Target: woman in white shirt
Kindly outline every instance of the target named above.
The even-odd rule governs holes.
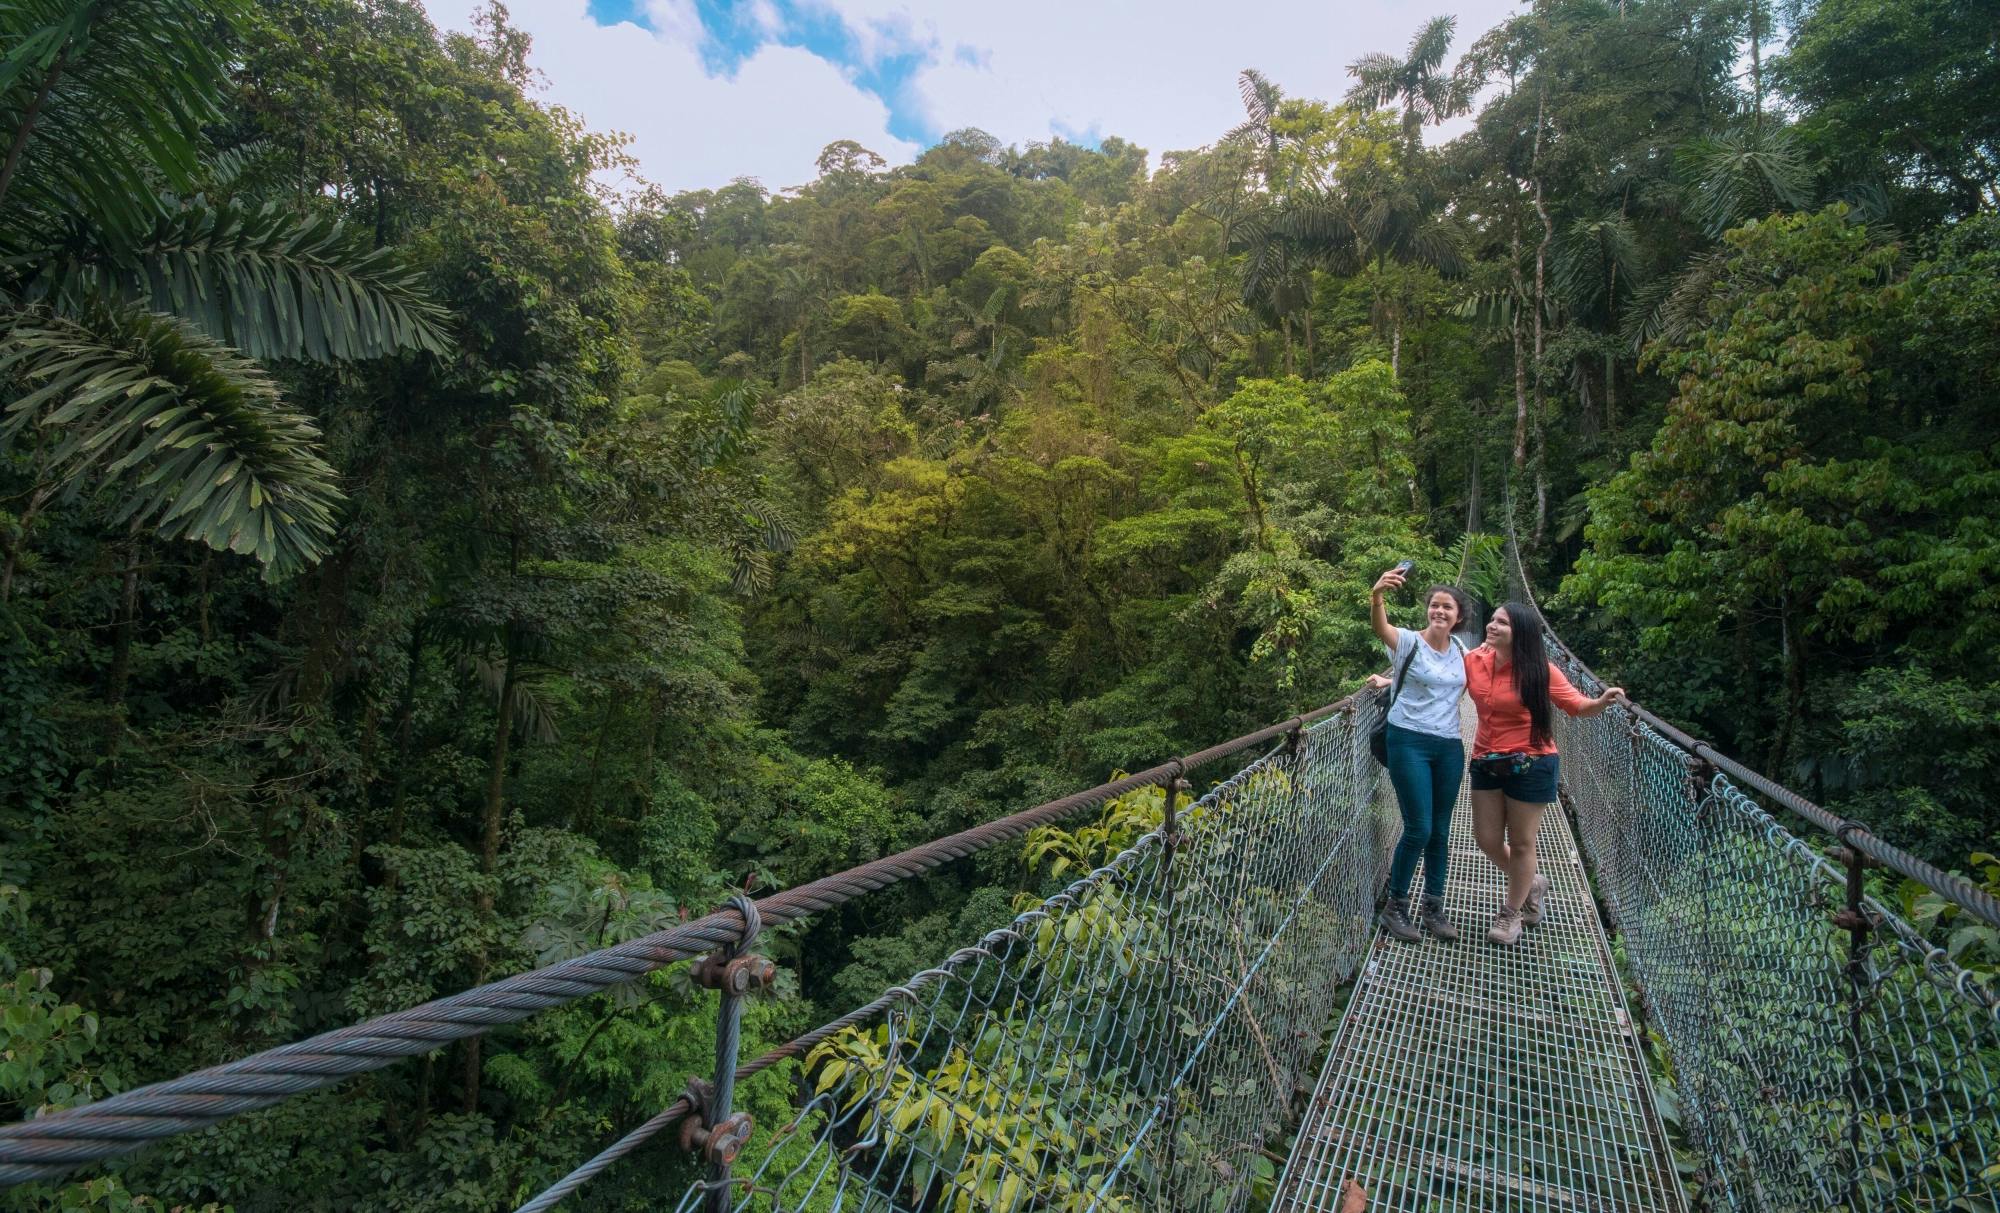
[[[1394,627],[1387,618],[1383,594],[1404,584],[1404,573],[1392,568],[1376,580],[1371,597],[1371,623],[1376,634],[1390,651],[1396,694],[1387,718],[1387,767],[1403,818],[1403,831],[1391,861],[1388,899],[1381,921],[1386,932],[1395,938],[1416,943],[1424,934],[1411,919],[1410,893],[1419,859],[1424,869],[1424,895],[1419,912],[1423,928],[1444,943],[1459,938],[1443,911],[1450,819],[1466,764],[1458,717],[1458,702],[1466,687],[1463,647],[1452,634],[1470,624],[1471,604],[1462,592],[1450,586],[1433,586],[1426,594],[1426,627],[1420,632]]]

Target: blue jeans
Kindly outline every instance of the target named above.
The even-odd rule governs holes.
[[[1404,828],[1393,855],[1389,879],[1389,896],[1407,899],[1419,859],[1424,861],[1426,894],[1442,897],[1446,885],[1449,827],[1465,766],[1462,740],[1422,733],[1391,724],[1387,726],[1387,769],[1401,809]]]

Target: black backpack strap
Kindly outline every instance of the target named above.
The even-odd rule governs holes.
[[[1416,636],[1411,649],[1405,657],[1398,668],[1396,677],[1392,684],[1389,702],[1391,706],[1400,693],[1400,689],[1412,661],[1416,653],[1416,645],[1423,643],[1421,636]]]

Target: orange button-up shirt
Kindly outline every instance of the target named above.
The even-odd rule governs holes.
[[[1516,689],[1511,668],[1495,672],[1495,653],[1484,644],[1464,656],[1468,694],[1476,706],[1478,720],[1474,744],[1474,754],[1501,753],[1555,754],[1556,748],[1552,741],[1537,745],[1532,740],[1532,720]],[[1549,667],[1549,691],[1552,704],[1573,717],[1593,702],[1578,691],[1552,662]]]

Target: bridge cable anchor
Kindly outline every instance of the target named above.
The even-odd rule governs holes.
[[[720,991],[714,1079],[689,1078],[686,1095],[693,1111],[680,1129],[681,1147],[699,1155],[707,1165],[705,1208],[711,1213],[724,1213],[730,1206],[731,1168],[755,1129],[750,1113],[732,1111],[734,1083],[738,1063],[743,999],[754,991],[768,987],[776,977],[776,966],[769,958],[746,951],[761,931],[761,916],[752,898],[737,893],[726,904],[740,915],[744,923],[738,939],[698,960],[689,974],[697,986]]]

